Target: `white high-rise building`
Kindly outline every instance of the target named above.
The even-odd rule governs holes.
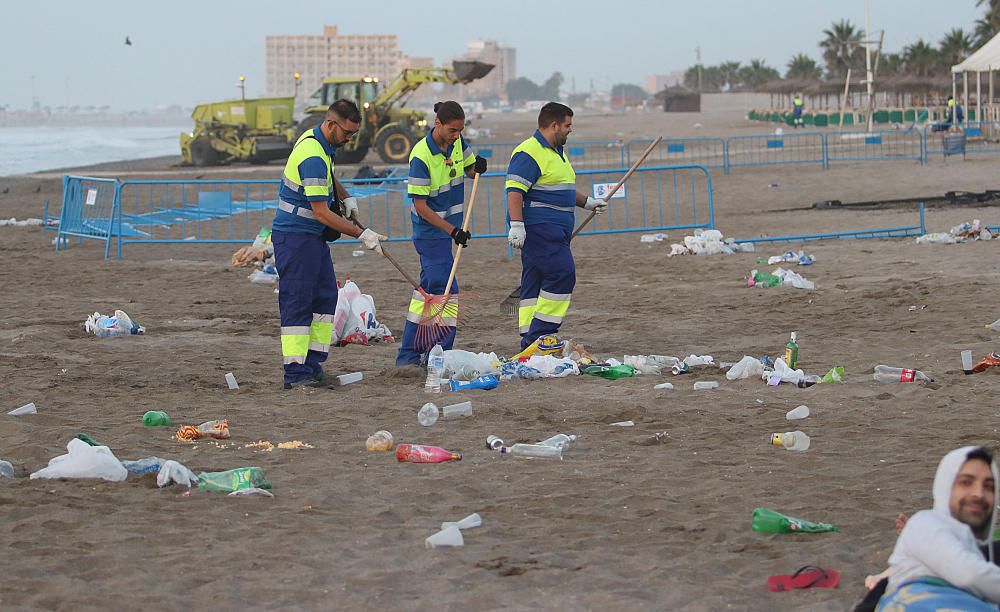
[[[395,77],[410,62],[399,50],[397,34],[352,35],[339,34],[336,26],[326,25],[321,35],[274,35],[265,37],[265,88],[268,96],[287,96],[295,94],[295,72],[300,76],[299,98],[308,97],[318,88],[323,78],[372,76],[384,81]]]

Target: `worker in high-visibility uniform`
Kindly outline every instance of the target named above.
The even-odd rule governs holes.
[[[576,175],[563,148],[572,129],[573,112],[568,106],[551,101],[542,107],[538,116],[538,128],[533,135],[515,148],[507,171],[506,190],[509,224],[508,243],[521,251],[522,272],[518,320],[522,351],[542,335],[556,334],[568,311],[576,278],[570,242],[575,220],[575,206],[600,214],[606,209],[606,203],[576,191]]]
[[[435,123],[429,134],[415,145],[411,152],[407,192],[413,203],[412,213],[413,229],[412,240],[421,262],[420,286],[429,295],[443,295],[453,263],[452,244],[465,248],[472,234],[462,229],[465,204],[464,178],[487,172],[486,160],[473,154],[468,143],[461,135],[465,125],[465,112],[457,102],[446,101],[435,104]],[[422,294],[415,290],[411,298],[401,344],[396,359],[396,366],[420,364],[431,346],[420,346],[417,332],[422,319],[435,313],[432,306],[428,311]],[[446,350],[451,349],[455,340],[458,311],[458,281],[456,277],[451,287],[450,298],[434,324],[442,328],[432,340]]]
[[[279,306],[281,326],[281,345],[284,368],[284,388],[289,389],[301,386],[329,386],[321,366],[327,358],[332,339],[333,321],[338,295],[337,282],[327,242],[344,234],[359,238],[366,247],[381,253],[380,241],[386,238],[369,229],[362,231],[347,219],[357,214],[357,203],[333,177],[333,160],[337,147],[350,141],[358,132],[361,118],[357,107],[353,102],[341,99],[330,105],[320,126],[301,134],[286,163],[279,192],[279,203],[271,233],[279,279]],[[331,202],[342,199],[344,211],[331,210]]]
[[[793,123],[795,128],[804,127],[804,120],[803,115],[804,107],[804,103],[801,93],[795,95],[793,102]]]

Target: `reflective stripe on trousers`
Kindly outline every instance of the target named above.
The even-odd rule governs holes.
[[[522,348],[526,347],[541,335],[557,333],[569,309],[575,282],[575,265],[569,243],[572,229],[552,223],[526,225],[526,241],[521,251],[522,269],[521,288],[518,321],[519,332],[522,338]]]
[[[451,239],[432,240],[416,238],[413,242],[421,261],[420,285],[430,296],[439,296],[443,295],[453,261]],[[417,332],[422,321],[426,321],[425,315],[432,315],[436,312],[426,309],[424,298],[420,292],[414,290],[409,303],[405,326],[395,365],[420,364],[423,356],[432,346],[417,346]],[[458,304],[458,278],[453,283],[449,300],[442,313],[443,318],[439,321],[441,336],[434,340],[446,350],[450,350],[454,342],[459,309]]]

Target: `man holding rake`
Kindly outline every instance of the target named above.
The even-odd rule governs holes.
[[[413,243],[421,262],[420,289],[415,289],[410,302],[401,344],[396,361],[396,366],[419,365],[433,344],[440,344],[445,351],[451,349],[455,340],[458,311],[457,295],[459,286],[455,280],[450,288],[446,287],[453,265],[452,243],[465,248],[472,234],[463,228],[465,204],[464,178],[484,173],[487,167],[486,160],[473,154],[468,144],[461,135],[465,125],[465,112],[456,101],[438,102],[434,108],[436,115],[434,127],[427,136],[416,144],[411,152],[408,185],[408,194],[413,202]],[[441,296],[436,304],[426,296]],[[429,335],[427,331],[432,324],[435,333]]]

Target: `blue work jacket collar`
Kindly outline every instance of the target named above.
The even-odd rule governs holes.
[[[426,137],[428,148],[432,155],[442,155],[446,158],[450,158],[454,150],[454,143],[448,147],[448,151],[443,151],[437,144],[433,137],[434,128],[433,127]],[[460,141],[457,139],[456,143]]]
[[[331,159],[334,157],[337,149],[334,145],[330,144],[327,140],[319,126],[313,129],[313,134],[316,140],[320,143],[324,150]]]
[[[564,148],[561,146],[557,148],[553,147],[546,139],[537,128],[534,134],[534,138],[544,147],[549,148],[558,153],[562,159],[564,157],[563,152]]]

